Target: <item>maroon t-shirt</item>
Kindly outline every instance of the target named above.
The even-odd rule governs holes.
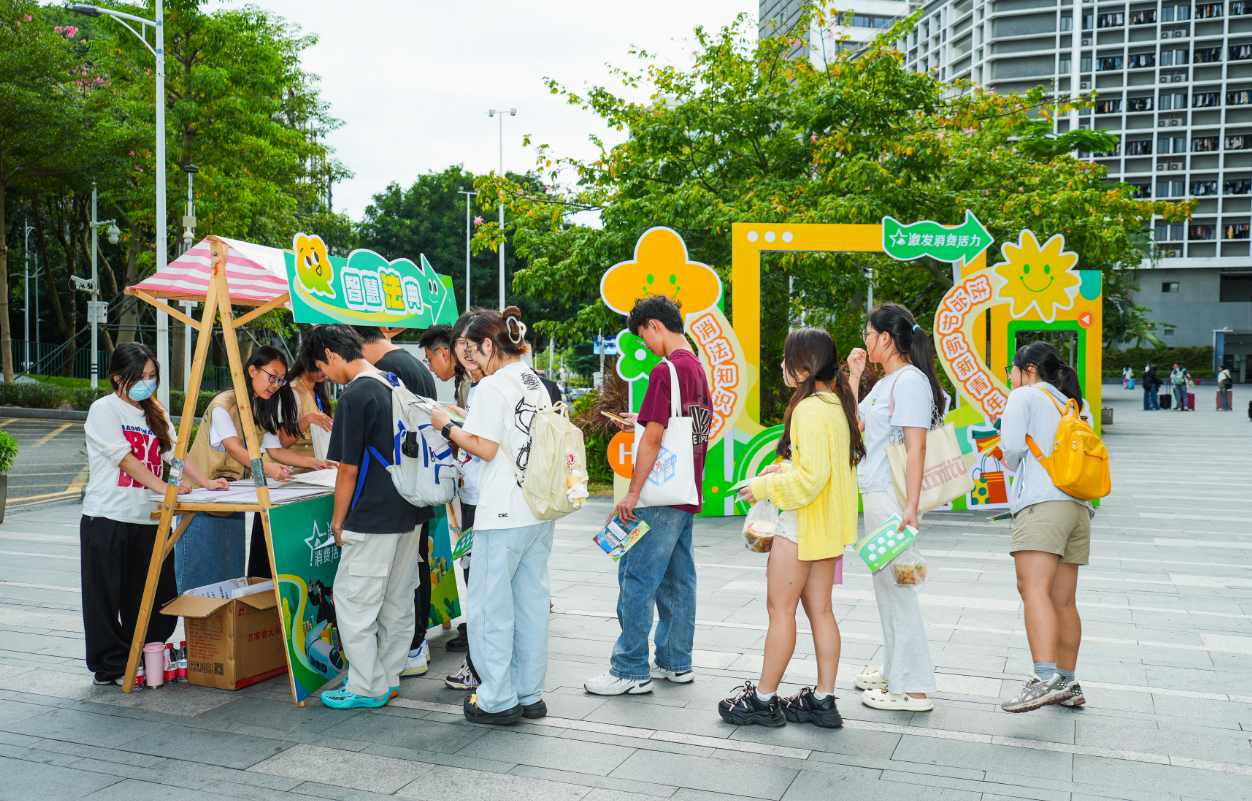
[[[697,492],[702,502],[702,488],[704,467],[712,415],[708,386],[704,368],[698,359],[691,351],[683,349],[673,352],[669,357],[678,375],[681,411],[693,419],[693,452]],[[669,366],[663,362],[653,368],[637,422],[643,427],[651,421],[668,427],[671,404],[671,376]],[[673,508],[694,513],[700,512],[700,505],[682,505]]]

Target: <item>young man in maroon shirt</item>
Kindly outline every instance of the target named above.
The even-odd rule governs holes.
[[[692,532],[694,515],[700,511],[699,504],[635,509],[643,487],[656,464],[671,411],[671,372],[664,362],[653,369],[637,423],[646,427],[637,445],[630,489],[612,511],[626,521],[642,518],[651,528],[619,561],[619,597],[617,611],[621,633],[613,649],[608,672],[585,682],[586,691],[600,695],[640,694],[651,691],[653,677],[683,683],[693,681],[692,654],[696,608],[696,584]],[[627,320],[627,329],[644,340],[650,351],[672,362],[678,377],[681,414],[692,418],[696,495],[700,497],[712,411],[704,368],[686,340],[680,306],[663,295],[637,300]],[[648,635],[654,621],[654,606],[659,615],[655,636],[655,665],[649,665]]]

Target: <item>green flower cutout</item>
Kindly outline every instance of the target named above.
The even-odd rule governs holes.
[[[648,350],[643,340],[639,337],[632,334],[627,330],[622,330],[617,337],[618,351],[619,355],[617,366],[618,373],[624,380],[631,382],[647,377],[655,366],[660,363],[661,359]]]

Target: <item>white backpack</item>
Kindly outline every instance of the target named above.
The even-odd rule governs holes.
[[[537,409],[530,427],[530,447],[527,465],[524,476],[506,443],[501,443],[501,447],[509,458],[516,478],[522,487],[524,496],[533,514],[540,520],[554,520],[565,516],[576,510],[568,495],[570,487],[568,480],[575,470],[586,480],[587,473],[585,450],[582,431],[569,421],[567,406],[563,403],[552,405],[541,385],[541,400],[533,404]],[[500,374],[518,389],[524,399],[531,399],[526,390],[513,376]]]
[[[391,389],[394,444],[390,460],[370,445],[364,455],[352,503],[355,509],[373,455],[390,474],[396,490],[410,504],[421,507],[438,506],[452,501],[459,483],[460,467],[453,455],[449,443],[431,424],[430,412],[426,404],[406,388],[393,373],[365,372],[356,377],[369,376]]]

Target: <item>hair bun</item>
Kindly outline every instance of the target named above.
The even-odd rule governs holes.
[[[515,306],[509,306],[500,313],[507,318],[514,318],[520,321],[522,315],[520,309]]]

